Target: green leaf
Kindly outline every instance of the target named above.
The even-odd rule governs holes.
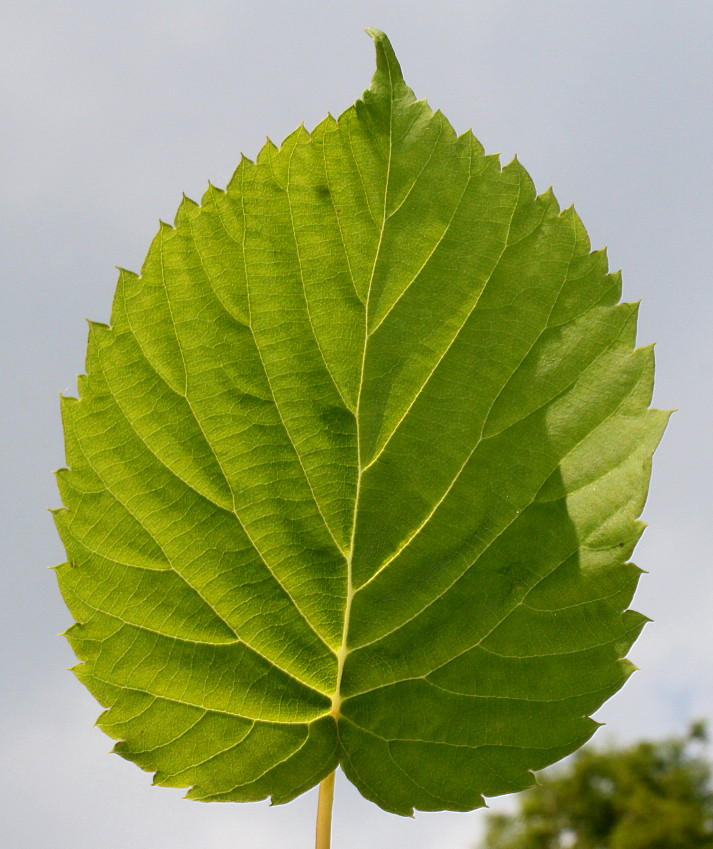
[[[378,65],[371,87],[353,107],[308,132],[300,127],[278,148],[268,142],[254,163],[243,159],[225,192],[210,186],[200,206],[185,198],[173,227],[161,225],[140,275],[121,272],[110,325],[92,324],[81,400],[63,399],[68,466],[57,475],[65,506],[55,516],[69,556],[57,575],[76,623],[67,634],[81,663],[76,674],[107,709],[99,721],[122,755],[155,774],[156,784],[191,788],[189,797],[204,800],[291,800],[340,765],[363,794],[389,811],[472,809],[490,796],[532,785],[531,773],[576,749],[597,727],[588,716],[621,686],[634,667],[622,659],[646,620],[628,609],[640,570],[626,562],[639,536],[652,455],[668,415],[648,409],[654,372],[651,348],[635,348],[636,305],[618,303],[621,284],[602,251],[591,253],[586,231],[572,209],[561,212],[551,192],[539,196],[517,160],[502,169],[469,132],[458,136],[443,115],[413,97],[386,36],[373,30]]]

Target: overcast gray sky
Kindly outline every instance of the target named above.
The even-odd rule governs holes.
[[[199,199],[208,180],[224,186],[243,151],[252,157],[268,134],[277,142],[303,120],[309,126],[349,105],[369,83],[373,64],[372,45],[361,29],[374,25],[390,34],[411,87],[447,115],[460,132],[471,125],[489,152],[517,153],[541,190],[553,185],[563,207],[575,202],[596,247],[608,244],[612,266],[624,268],[625,298],[642,301],[640,342],[657,341],[658,406],[680,408],[658,453],[645,518],[650,524],[635,558],[646,570],[634,606],[654,618],[632,652],[641,670],[597,716],[619,740],[682,731],[689,719],[713,714],[713,576],[710,553],[713,458],[711,450],[712,383],[713,61],[713,2],[686,0],[407,0],[335,2],[331,0],[120,0],[5,0],[0,11],[0,90],[2,415],[0,423],[4,533],[0,619],[2,655],[0,845],[12,849],[256,849],[312,846],[315,791],[284,807],[199,804],[182,800],[180,791],[150,788],[150,776],[107,752],[111,741],[92,726],[98,705],[65,668],[74,661],[64,641],[55,636],[71,622],[47,567],[64,558],[45,507],[59,505],[50,471],[63,464],[57,393],[74,391],[86,344],[84,317],[107,321],[118,265],[138,269],[160,217],[171,221],[182,192]],[[385,814],[341,781],[337,789],[334,848],[468,849],[479,834],[484,814],[420,814],[412,821]]]

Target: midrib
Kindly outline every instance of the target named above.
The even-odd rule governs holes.
[[[366,356],[369,337],[369,305],[372,286],[383,240],[387,219],[387,205],[392,156],[393,115],[394,99],[393,82],[390,64],[388,66],[390,94],[389,139],[384,191],[382,222],[367,291],[364,309],[364,343],[356,407],[354,412],[356,427],[357,457],[357,478],[350,544],[346,562],[347,566],[347,588],[341,644],[337,651],[337,676],[330,714],[337,720],[340,718],[343,699],[341,692],[341,686],[345,662],[349,652],[347,644],[352,604],[355,593],[353,585],[353,559],[355,540],[357,515],[362,479],[364,468],[361,460],[360,411]]]

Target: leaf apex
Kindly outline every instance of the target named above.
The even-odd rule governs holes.
[[[403,75],[401,67],[394,50],[389,39],[384,32],[374,28],[366,28],[365,31],[372,39],[375,45],[376,51],[376,57],[377,73],[381,72],[387,75],[392,85],[396,82],[403,82]]]

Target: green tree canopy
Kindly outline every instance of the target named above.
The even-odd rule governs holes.
[[[696,723],[686,737],[655,742],[644,741],[624,748],[586,748],[580,751],[566,767],[557,768],[540,778],[540,783],[521,797],[519,811],[514,815],[490,814],[483,849],[701,849],[713,846],[713,789],[711,785],[711,768],[701,749],[705,739],[705,727]]]

